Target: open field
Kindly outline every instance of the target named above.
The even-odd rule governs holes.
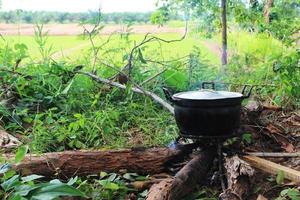
[[[158,54],[162,59],[166,60],[189,55],[189,54],[194,47],[200,48],[203,59],[208,60],[211,64],[215,65],[219,65],[218,53],[208,45],[207,45],[205,41],[199,38],[187,37],[183,41],[166,44],[162,43],[155,42],[147,44],[145,50],[148,54],[153,55],[153,53]],[[75,61],[80,59],[88,54],[88,50],[92,47],[90,42],[88,40],[78,36],[67,35],[65,36],[49,36],[47,42],[47,46],[50,47],[51,45],[51,57],[57,60],[62,59],[66,59],[70,60]],[[29,55],[32,59],[36,59],[40,58],[40,55],[38,45],[35,40],[34,36],[4,36],[6,42],[11,45],[17,43],[22,43],[26,45],[28,49]],[[134,43],[140,42],[143,38],[145,34],[131,34],[129,37],[130,42],[123,50],[118,53],[120,58],[125,54],[133,47]],[[118,48],[122,42],[123,47],[125,44],[119,33],[110,38],[110,40],[103,50]],[[159,34],[154,34],[157,36],[168,40],[172,39],[176,39],[181,37],[181,35],[176,33],[161,33]],[[109,36],[107,35],[101,35],[95,39],[96,45],[100,45],[106,42]]]
[[[44,31],[47,31],[51,35],[77,35],[82,34],[84,30],[82,26],[78,24],[44,24]],[[0,23],[0,34],[5,35],[21,35],[23,36],[34,35],[35,25],[33,24],[6,24]],[[184,32],[184,27],[170,27],[166,26],[162,27],[158,27],[157,25],[134,25],[130,27],[130,31],[137,34],[154,33],[180,33]],[[101,32],[103,34],[107,34],[124,32],[128,26],[125,25],[105,25]],[[92,29],[93,25],[84,25],[88,30]]]
[[[88,54],[87,50],[91,49],[91,44],[89,40],[80,36],[84,31],[83,27],[77,24],[47,24],[43,26],[43,32],[47,32],[49,36],[47,40],[47,48],[51,47],[51,57],[56,60],[63,59],[67,59],[75,61],[80,59]],[[129,41],[127,49],[128,51],[134,44],[142,40],[146,33],[150,33],[167,40],[179,39],[185,31],[181,24],[176,26],[171,24],[163,27],[159,27],[156,25],[135,25],[128,27],[125,25],[106,25],[100,32],[99,36],[95,38],[96,45],[100,45],[106,42],[110,36],[110,42],[105,46],[104,50],[112,49],[119,47],[122,42],[121,33],[130,32]],[[150,53],[154,52],[160,56],[164,60],[172,59],[188,55],[194,47],[201,49],[202,58],[214,65],[219,65],[220,62],[218,57],[220,53],[216,46],[210,42],[203,39],[189,36],[182,41],[168,44],[153,42],[148,44],[146,52]],[[0,24],[0,33],[7,44],[23,43],[27,46],[29,55],[32,59],[36,59],[40,58],[39,47],[34,37],[35,29],[35,25],[31,24]],[[125,48],[124,51],[119,53],[120,58],[127,53]],[[91,29],[92,25],[87,25],[86,28]]]

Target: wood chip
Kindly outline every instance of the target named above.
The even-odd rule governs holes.
[[[257,198],[257,200],[269,200],[263,196],[264,195],[259,194]]]
[[[17,138],[11,135],[4,130],[0,128],[0,147],[1,149],[5,149],[6,152],[11,149],[18,147],[21,143]]]

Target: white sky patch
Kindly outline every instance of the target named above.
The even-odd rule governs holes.
[[[19,9],[33,11],[55,11],[76,12],[95,11],[101,8],[101,11],[106,13],[111,12],[146,12],[155,10],[155,4],[157,0],[2,0],[2,6],[1,10],[7,11],[10,10],[14,10]]]

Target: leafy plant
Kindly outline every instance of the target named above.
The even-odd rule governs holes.
[[[97,200],[121,200],[125,199],[128,194],[131,193],[137,193],[139,192],[133,189],[134,188],[130,188],[127,186],[128,181],[143,180],[147,179],[146,178],[135,173],[127,173],[123,174],[123,176],[120,175],[115,173],[111,173],[101,172],[98,180],[94,178],[95,179],[89,179],[82,181],[81,179],[79,182],[79,188],[87,193],[91,194],[91,198]],[[147,192],[148,191],[137,194],[137,196],[141,199],[143,199],[147,193]]]
[[[71,196],[86,197],[84,193],[72,186],[76,181],[77,178],[71,180],[67,183],[63,183],[57,179],[52,180],[49,182],[44,182],[38,181],[45,177],[33,174],[28,176],[22,177],[12,170],[10,164],[6,163],[7,164],[0,165],[0,176],[1,174],[0,183],[0,198],[4,200],[53,200],[63,196]],[[17,151],[15,159],[17,165],[25,156],[28,150],[28,146],[21,146]]]
[[[11,177],[7,178],[4,173],[4,178],[1,179],[1,186],[3,191],[0,190],[0,195],[3,200],[9,199],[12,200],[49,200],[56,199],[63,196],[72,196],[85,197],[84,193],[68,184],[60,182],[59,180],[53,180],[47,183],[36,183],[37,180],[43,178],[42,176],[32,175],[24,177],[20,177],[19,175],[15,175]]]
[[[35,40],[38,45],[40,54],[41,54],[42,58],[45,62],[48,62],[48,60],[50,57],[52,50],[52,46],[51,44],[48,48],[47,46],[49,35],[48,37],[48,32],[44,32],[43,29],[43,24],[36,24],[35,31]]]
[[[300,193],[298,189],[292,188],[287,188],[289,189],[285,189],[280,192],[280,196],[277,198],[275,199],[278,200],[299,200],[300,198]]]

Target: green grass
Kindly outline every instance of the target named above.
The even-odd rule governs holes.
[[[243,31],[239,31],[241,32],[233,32],[229,34],[228,42],[229,44],[229,50],[234,51],[234,53],[240,54],[244,53],[256,56],[260,59],[267,59],[282,54],[282,52],[286,50],[286,49],[280,41],[266,34],[258,33],[251,33]]]
[[[218,57],[212,52],[208,48],[201,44],[200,39],[196,39],[192,37],[188,37],[182,41],[171,43],[165,43],[153,42],[147,44],[145,52],[152,54],[154,51],[157,57],[157,55],[163,60],[175,59],[189,54],[195,46],[201,49],[203,59],[208,60],[208,62],[214,65],[218,65],[220,63]],[[78,36],[49,36],[47,46],[52,46],[52,53],[54,54],[56,59],[62,58],[63,59],[67,58],[73,61],[81,59],[87,56],[88,52],[86,51],[92,47],[88,39],[83,39]],[[6,36],[5,38],[10,44],[17,43],[23,43],[27,45],[29,54],[31,58],[35,59],[40,57],[39,53],[38,46],[35,41],[33,36]],[[135,43],[139,43],[144,37],[144,34],[133,34],[129,36],[130,44],[117,56],[120,60],[124,54],[128,53]],[[120,39],[120,35],[116,35],[111,37],[109,44],[105,45],[105,50],[119,47],[123,41]],[[157,34],[156,36],[167,40],[178,39],[182,36],[179,34],[171,33],[166,33],[162,34]],[[97,46],[103,43],[107,40],[108,36],[104,35],[99,37],[95,39]]]
[[[52,51],[55,52],[74,47],[78,45],[82,44],[83,41],[77,36],[50,36],[47,43],[47,47],[52,46]],[[24,43],[28,48],[29,55],[33,58],[38,58],[39,56],[39,52],[37,43],[35,41],[34,36],[4,36],[5,40],[10,44],[20,43]]]

